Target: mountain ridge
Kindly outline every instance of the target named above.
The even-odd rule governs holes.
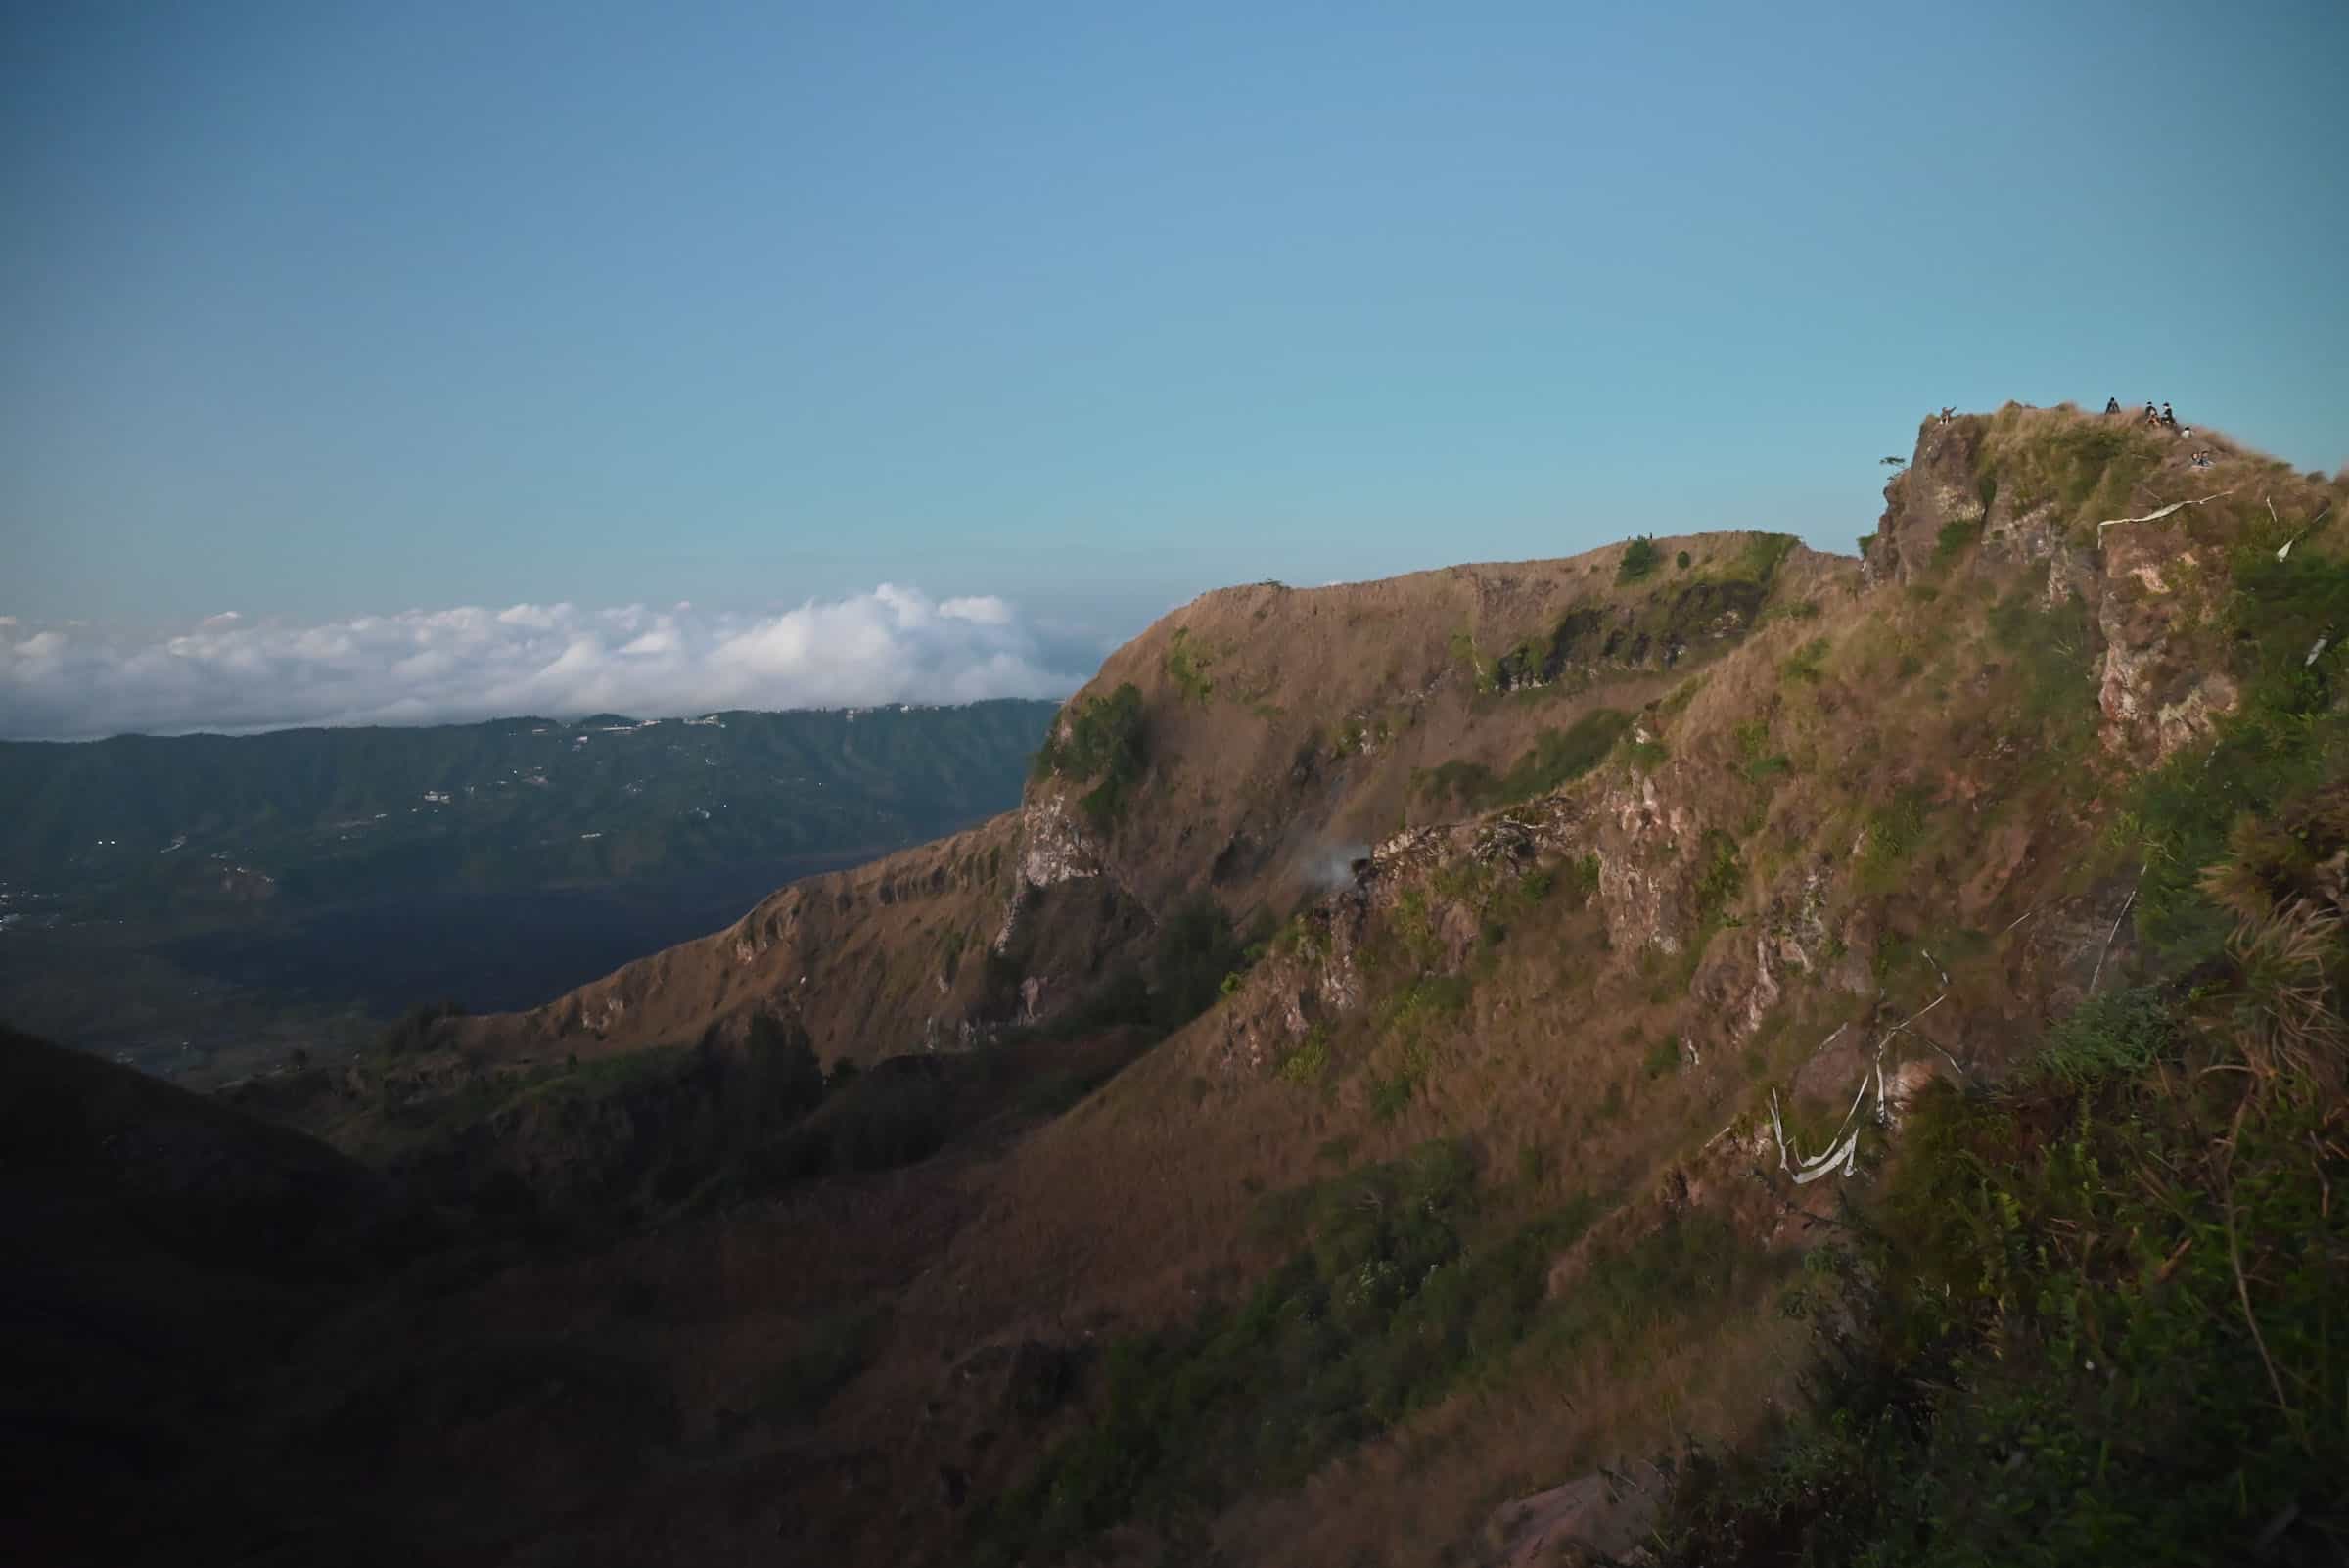
[[[1174,837],[1218,836],[1207,876],[1160,847],[1147,821],[1105,859],[1059,791],[1032,784],[1027,807],[956,837],[775,895],[729,931],[645,960],[512,1022],[474,1021],[463,1028],[468,1046],[485,1049],[507,1030],[535,1049],[632,1046],[694,1036],[730,1009],[783,1003],[801,977],[841,971],[832,913],[944,898],[923,922],[928,938],[1004,953],[1019,931],[1022,900],[1082,880],[1116,889],[1133,940],[1187,897],[1209,889],[1240,907],[1291,906],[1326,877],[1323,862],[1411,807],[1412,772],[1451,763],[1506,769],[1532,741],[1594,705],[1580,700],[1598,684],[1624,705],[1656,701],[1683,659],[1703,660],[1744,632],[1773,591],[1799,596],[1836,569],[1787,536],[1731,532],[1653,540],[1672,600],[1660,616],[1616,600],[1622,544],[1556,561],[1451,567],[1370,583],[1309,589],[1257,585],[1213,591],[1167,615],[1112,655],[1067,709],[1132,681],[1148,691],[1162,759],[1213,758],[1186,803]],[[985,1025],[1039,1021],[1038,992],[989,993],[986,974],[928,969],[891,953],[878,1006],[868,991],[844,1015],[880,1038],[855,1044],[850,1024],[815,1028],[824,1054],[870,1056],[928,1042],[968,1043]],[[1353,644],[1384,640],[1396,624],[1419,625],[1417,646],[1390,651],[1412,674],[1402,683],[1365,669]],[[706,969],[707,1011],[641,1013],[642,999]],[[1063,958],[1058,972],[1027,973],[1061,1002],[1108,957],[1091,949]],[[1567,620],[1605,607],[1608,622],[1577,626],[1566,642],[1568,681],[1539,676]],[[1199,805],[1260,791],[1285,773],[1293,783],[1255,815]],[[1372,789],[1351,788],[1333,812],[1313,799],[1329,772],[1372,773]],[[1284,696],[1323,715],[1308,723],[1258,696],[1277,680]],[[1292,634],[1274,653],[1261,645],[1263,625],[1278,606]],[[726,976],[778,947],[795,956],[739,983]],[[1514,696],[1523,712],[1469,715],[1468,708]],[[1305,674],[1283,677],[1281,660],[1306,665]]]
[[[2020,1422],[2045,1431],[2095,1405],[2061,1315],[2130,1311],[2185,1258],[2199,1347],[2227,1397],[2265,1382],[2233,1319],[2237,1293],[2299,1314],[2284,1364],[2306,1369],[2312,1310],[2252,1262],[2231,1279],[2216,1211],[2129,1217],[2151,1253],[2040,1268],[2111,1219],[2071,1165],[2105,1131],[2184,1119],[2163,1159],[2202,1161],[2202,1127],[2260,1129],[2259,1104],[2191,1101],[2266,1082],[2288,1109],[2339,1078],[2335,953],[2349,853],[2337,626],[2349,623],[2349,566],[2332,526],[2345,486],[2208,437],[2211,459],[2130,420],[2016,406],[1926,423],[1858,561],[1749,534],[1634,541],[1571,561],[1456,569],[1345,590],[1224,589],[1164,618],[1063,707],[1016,812],[887,861],[785,891],[725,932],[640,962],[531,1014],[426,1021],[339,1080],[269,1086],[276,1108],[389,1165],[461,1145],[475,1179],[560,1214],[563,1169],[705,1150],[637,1188],[631,1259],[676,1292],[645,1342],[668,1346],[681,1430],[709,1434],[745,1489],[744,1516],[851,1562],[1527,1561],[1569,1542],[1620,1555],[1715,1528],[1745,1545],[1670,1560],[1754,1562],[1824,1506],[1803,1471],[1716,1517],[1642,1464],[1687,1444],[1837,1464],[1906,1520],[1892,1485],[1797,1420],[1808,1370],[1885,1366],[1905,1411],[1940,1398],[1907,1334],[2021,1357]],[[676,1096],[777,1048],[825,1062],[817,1110],[708,1140]],[[2301,1246],[2291,1280],[2338,1280],[2341,1215],[2316,1194],[2337,1158],[2260,1166],[2305,1209],[2256,1247]],[[2325,1508],[2315,1443],[2260,1459],[2259,1517]],[[714,1552],[749,1538],[674,1496],[604,1506]],[[602,1264],[578,1263],[553,1321],[594,1322]],[[2110,1462],[2182,1437],[2132,1414]],[[2050,1447],[2050,1508],[2089,1487]],[[1963,1453],[2023,1453],[2023,1425]],[[753,1392],[788,1372],[796,1404]]]

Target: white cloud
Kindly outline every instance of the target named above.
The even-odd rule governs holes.
[[[124,732],[260,729],[293,725],[461,721],[527,714],[568,717],[603,710],[658,717],[728,708],[769,709],[1063,695],[1088,675],[1091,651],[1041,634],[1012,605],[992,596],[933,600],[915,588],[884,583],[868,593],[758,616],[631,606],[586,611],[568,603],[424,610],[299,625],[223,612],[176,634],[132,638],[77,625],[19,627],[0,643],[0,737],[78,738]]]

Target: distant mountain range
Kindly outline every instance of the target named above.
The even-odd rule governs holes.
[[[291,730],[253,736],[121,737],[94,743],[0,743],[0,881],[36,888],[68,876],[81,886],[138,884],[172,899],[283,895],[316,899],[443,885],[496,889],[609,880],[728,864],[747,856],[810,855],[916,843],[1016,803],[1022,778],[1055,704],[999,700],[962,707],[716,714],[697,718],[647,721],[608,714],[569,722],[526,717],[456,726]]]
[[[121,737],[91,743],[0,743],[0,1017],[130,1054],[167,1035],[213,1035],[224,1016],[284,1022],[282,1009],[224,1008],[207,979],[329,1005],[379,1017],[427,996],[455,995],[475,1005],[515,1005],[734,916],[782,880],[924,841],[1012,807],[1056,704],[1007,700],[953,707],[726,713],[659,721],[606,714],[571,721],[527,717],[425,728],[299,729],[253,736]],[[492,975],[466,968],[494,934],[503,966]],[[422,934],[423,945],[367,941],[387,925]],[[494,933],[467,929],[477,915],[497,922]]]

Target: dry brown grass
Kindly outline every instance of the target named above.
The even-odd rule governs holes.
[[[1511,1499],[1605,1466],[1624,1466],[1674,1451],[1690,1435],[1719,1446],[1739,1443],[1755,1430],[1773,1404],[1791,1404],[1806,1343],[1802,1325],[1756,1311],[1727,1322],[1652,1322],[1617,1342],[1561,1363],[1528,1356],[1503,1377],[1455,1395],[1382,1440],[1330,1465],[1294,1493],[1259,1497],[1230,1511],[1218,1529],[1218,1545],[1236,1562],[1296,1561],[1300,1544],[1309,1542],[1312,1560],[1405,1567],[1438,1561],[1479,1536],[1495,1509]]]
[[[1023,1427],[966,1407],[957,1368],[976,1348],[1031,1337],[1078,1345],[1186,1320],[1206,1299],[1236,1296],[1275,1254],[1260,1223],[1266,1197],[1445,1135],[1476,1146],[1497,1225],[1594,1193],[1620,1200],[1623,1230],[1652,1222],[1654,1192],[1715,1132],[1785,1088],[1839,1024],[1866,1040],[1947,990],[1922,1038],[1894,1039],[1889,1064],[1943,1048],[1985,1073],[2020,1050],[2109,955],[2099,952],[2136,859],[2099,841],[2123,763],[2091,744],[2051,757],[2023,660],[1989,631],[1993,602],[2037,588],[2036,566],[1986,549],[1863,595],[1850,563],[1798,551],[1781,567],[1772,604],[1817,606],[1673,670],[1632,669],[1583,693],[1482,694],[1461,646],[1489,660],[1590,599],[1619,606],[1681,579],[1672,557],[1687,548],[1693,576],[1727,567],[1742,536],[1656,540],[1667,565],[1645,583],[1616,587],[1613,556],[1466,568],[1325,590],[1227,589],[1178,610],[1105,664],[1098,685],[1130,680],[1146,695],[1158,761],[1146,804],[1105,845],[1113,882],[1145,910],[1209,885],[1233,912],[1290,907],[1312,859],[1431,812],[1411,791],[1412,770],[1462,760],[1502,771],[1540,735],[1600,706],[1643,709],[1664,750],[1643,779],[1620,754],[1552,801],[1516,808],[1642,879],[1689,952],[1655,954],[1623,908],[1550,901],[1515,918],[1498,947],[1463,960],[1474,982],[1463,1011],[1427,1040],[1424,1082],[1383,1119],[1367,1081],[1400,1057],[1380,1008],[1409,977],[1393,967],[1374,977],[1367,1008],[1329,1027],[1330,1079],[1306,1086],[1231,1067],[1221,1007],[1168,1040],[1095,1095],[1005,1150],[960,1150],[894,1179],[744,1226],[736,1238],[663,1242],[685,1321],[717,1325],[686,1360],[699,1408],[714,1408],[725,1380],[781,1349],[828,1302],[870,1299],[889,1308],[881,1360],[834,1403],[819,1448],[853,1459],[857,1490],[808,1507],[846,1531],[840,1561],[895,1562],[948,1549],[954,1520],[930,1503],[940,1465],[967,1469],[978,1492],[1015,1479],[1076,1415]],[[1217,1526],[1233,1560],[1425,1562],[1461,1543],[1500,1499],[1695,1433],[1733,1440],[1784,1392],[1796,1327],[1756,1311],[1687,1326],[1647,1324],[1602,1357],[1526,1365],[1455,1395],[1290,1494],[1246,1499]],[[999,919],[1006,886],[970,869],[1018,840],[1008,819],[794,899],[795,933],[747,966],[714,944],[646,971],[635,1031],[679,1031],[805,969],[831,1054],[877,1019],[888,1038],[936,1008],[932,954],[941,930]],[[2193,443],[2225,454],[2215,483],[2165,447],[2110,487],[2164,498],[2263,482],[2160,535],[2173,553],[2262,538],[2271,497],[2281,519],[2317,512],[2326,490],[2198,427]],[[2095,416],[2014,406],[1969,424],[1993,457],[2083,518],[2111,498],[2042,457]],[[2285,976],[2263,1050],[2306,1050],[2286,1012],[2312,931],[2238,953]],[[1738,860],[1712,928],[1699,925],[1691,890],[1722,837]],[[1214,695],[1185,700],[1164,665],[1176,629],[1203,662]],[[1651,1074],[1647,1057],[1669,1036],[1698,1046],[1702,1061]],[[1880,847],[1904,802],[1915,807],[1897,854]],[[1774,1233],[1776,1211],[1736,1209],[1740,1224]],[[1349,720],[1371,739],[1366,751],[1330,743]],[[1712,1171],[1717,1200],[1744,1172]],[[550,1277],[516,1301],[560,1297]],[[1471,934],[1474,912],[1437,911]]]

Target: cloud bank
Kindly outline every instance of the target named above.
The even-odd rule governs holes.
[[[887,582],[870,592],[761,616],[701,613],[689,605],[584,610],[568,603],[418,611],[302,626],[223,612],[178,634],[134,638],[75,623],[45,626],[20,617],[0,617],[0,738],[72,739],[127,732],[243,731],[311,724],[459,722],[525,714],[562,717],[603,712],[661,717],[721,709],[862,706],[1065,695],[1090,673],[1089,650],[1054,641],[999,597],[933,598]]]

